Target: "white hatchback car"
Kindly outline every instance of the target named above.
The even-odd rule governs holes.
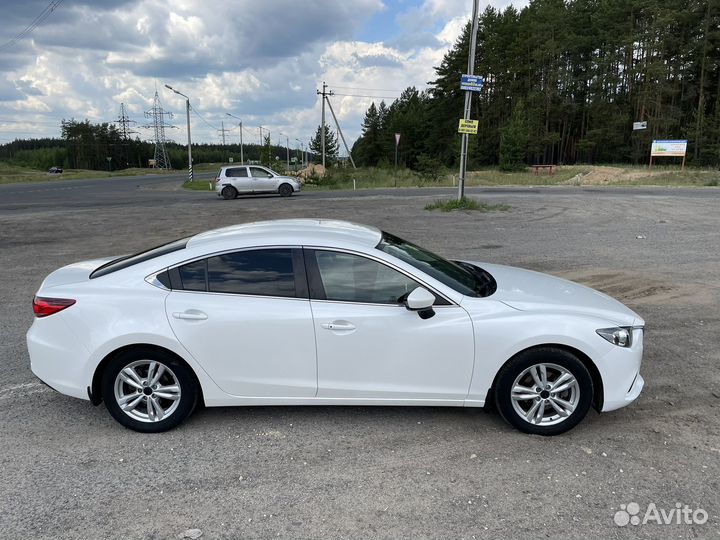
[[[227,200],[236,198],[240,194],[278,193],[285,198],[301,190],[301,184],[296,178],[280,175],[271,169],[257,165],[233,165],[222,167],[214,181],[216,193]]]
[[[49,386],[65,394],[105,404],[113,417],[128,428],[145,432],[165,431],[183,422],[199,401],[208,406],[247,405],[404,405],[478,407],[494,404],[506,420],[523,432],[556,435],[577,425],[592,405],[601,412],[626,406],[638,397],[645,382],[640,374],[644,321],[621,303],[592,289],[540,273],[492,264],[448,260],[376,228],[344,222],[305,219],[250,223],[202,233],[134,255],[77,262],[51,273],[43,282],[33,302],[36,318],[27,335],[32,371]]]

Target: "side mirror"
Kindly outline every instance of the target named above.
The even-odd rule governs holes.
[[[416,311],[420,317],[420,318],[425,319],[431,318],[435,313],[432,307],[435,301],[435,296],[425,288],[421,287],[416,287],[407,297],[404,303],[407,309],[412,311]]]

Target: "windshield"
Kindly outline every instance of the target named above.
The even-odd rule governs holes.
[[[379,250],[398,258],[431,276],[452,289],[466,296],[483,297],[491,295],[496,289],[496,282],[488,272],[468,263],[454,262],[443,258],[427,250],[383,231],[381,242],[376,246]]]

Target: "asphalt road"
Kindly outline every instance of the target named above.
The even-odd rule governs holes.
[[[180,187],[187,177],[183,174],[171,175],[149,175],[80,180],[52,180],[45,182],[19,183],[0,185],[0,212],[26,211],[43,211],[54,209],[77,209],[110,206],[156,207],[160,205],[185,204],[193,200],[207,200],[209,195],[186,190]],[[720,198],[720,190],[713,188],[604,187],[547,186],[543,187],[475,187],[466,189],[469,195],[502,196],[506,194],[541,198],[549,196],[580,195],[587,199],[594,197],[651,197],[672,195],[684,198]],[[431,195],[438,196],[451,196],[457,192],[454,188],[425,188],[406,189],[372,189],[317,191],[309,189],[301,193],[302,197],[310,196],[318,198],[398,197],[402,198]],[[200,173],[195,176],[196,181],[205,182],[214,177],[214,173]],[[264,196],[242,196],[246,200]]]
[[[210,193],[181,191],[178,179],[143,178],[0,186],[0,471],[0,536],[10,538],[176,538],[187,529],[202,529],[204,538],[356,538],[381,537],[476,538],[518,537],[605,538],[716,538],[720,536],[720,309],[720,217],[717,189],[601,188],[471,189],[470,196],[513,206],[509,213],[430,213],[422,208],[446,189],[304,192],[295,198],[249,197],[224,202]],[[54,393],[33,380],[23,337],[32,320],[30,301],[42,278],[53,269],[76,260],[129,252],[208,228],[261,219],[310,216],[347,219],[376,225],[442,253],[466,259],[518,265],[574,279],[614,295],[646,318],[648,326],[643,374],[648,385],[636,404],[601,416],[593,412],[571,433],[550,439],[513,432],[496,414],[470,409],[337,407],[269,407],[202,409],[176,430],[162,435],[142,435],[123,429],[100,407]],[[680,504],[707,511],[707,524],[616,525],[612,517],[631,501],[639,504],[642,518],[650,503],[668,513]]]

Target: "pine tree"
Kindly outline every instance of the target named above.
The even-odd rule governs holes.
[[[339,145],[335,132],[331,131],[327,123],[325,126],[325,147],[326,165],[331,165],[336,162],[339,154]],[[310,142],[310,150],[321,159],[322,153],[322,127],[319,125],[314,136]]]
[[[508,124],[500,129],[501,137],[499,157],[499,165],[501,170],[508,171],[513,171],[525,169],[525,162],[528,149],[528,130],[526,114],[524,103],[521,101],[514,107],[512,115]]]

